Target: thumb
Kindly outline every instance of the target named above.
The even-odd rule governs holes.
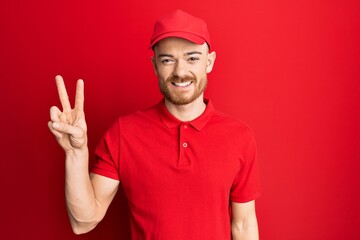
[[[66,133],[75,136],[79,136],[83,135],[83,132],[81,128],[77,127],[75,127],[71,125],[61,122],[53,122],[52,127],[59,132]]]

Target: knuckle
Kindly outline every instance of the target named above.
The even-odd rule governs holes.
[[[50,113],[57,112],[58,108],[56,106],[52,106],[51,108],[50,106]]]
[[[50,108],[50,119],[53,121],[57,121],[59,118],[59,111],[57,107],[53,106]]]
[[[52,114],[50,116],[51,121],[54,122],[58,120],[57,117]]]

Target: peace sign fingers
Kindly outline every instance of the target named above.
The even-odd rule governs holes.
[[[63,78],[59,74],[55,78],[59,97],[62,107],[62,111],[58,108],[54,106],[50,108],[50,120],[49,125],[50,130],[57,138],[57,140],[61,147],[66,151],[76,149],[80,149],[87,145],[87,135],[86,137],[87,127],[83,110],[84,106],[84,84],[83,80],[78,80],[76,86],[75,105],[72,110],[67,91],[66,90]]]
[[[84,81],[81,79],[80,78],[77,82],[76,88],[75,105],[74,109],[78,111],[83,111],[84,107]]]
[[[63,79],[60,75],[57,75],[55,78],[58,92],[59,98],[64,112],[70,112],[71,110],[71,106],[69,100],[69,99],[65,86]]]

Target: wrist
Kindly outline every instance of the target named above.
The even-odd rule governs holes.
[[[88,159],[88,147],[86,146],[82,146],[84,147],[68,150],[69,151],[65,151],[66,159],[68,161],[75,160]]]

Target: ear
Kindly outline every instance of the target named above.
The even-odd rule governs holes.
[[[209,73],[212,71],[215,61],[216,57],[216,52],[212,51],[214,52],[208,53],[207,60],[206,72]]]
[[[156,76],[158,76],[158,69],[157,68],[155,56],[152,56],[151,59],[154,70]]]

